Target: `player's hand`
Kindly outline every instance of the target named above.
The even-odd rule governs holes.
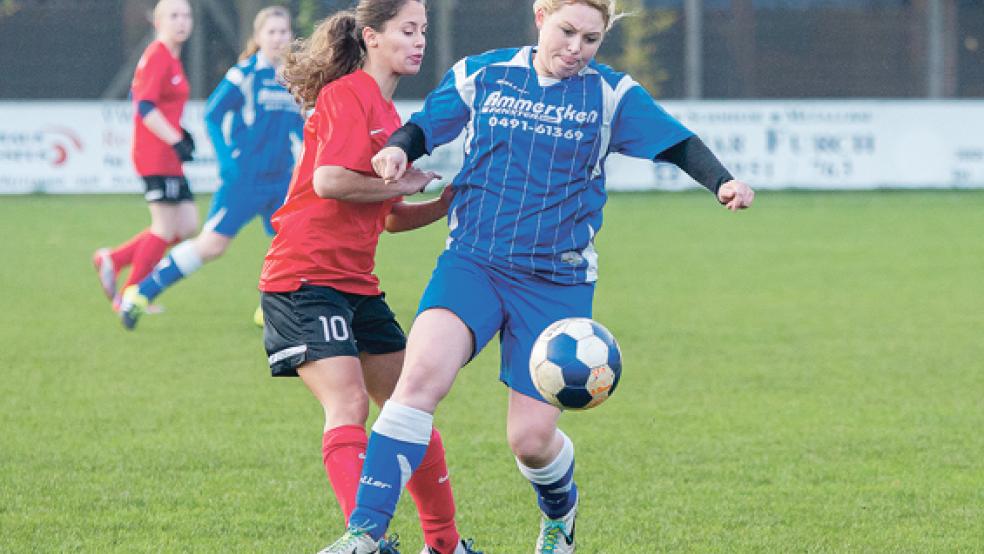
[[[195,148],[195,142],[190,132],[182,128],[182,139],[178,142],[172,145],[172,147],[182,162],[192,161]]]
[[[391,146],[381,149],[372,159],[372,166],[375,171],[387,184],[395,182],[401,179],[406,171],[408,162],[406,153],[399,147]]]
[[[750,207],[755,197],[755,193],[748,185],[743,182],[735,180],[731,180],[723,184],[717,193],[718,201],[731,211],[736,211]]]
[[[415,194],[423,191],[431,181],[442,178],[440,175],[432,171],[424,171],[412,167],[407,169],[401,178],[395,182],[400,192],[405,195]]]

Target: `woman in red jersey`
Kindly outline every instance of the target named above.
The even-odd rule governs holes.
[[[401,77],[418,73],[424,52],[427,21],[424,5],[420,0],[361,0],[353,11],[343,11],[322,22],[309,39],[288,56],[284,73],[288,87],[311,114],[304,126],[303,155],[293,175],[285,204],[271,218],[277,233],[266,256],[259,285],[264,319],[264,342],[273,376],[299,376],[324,407],[325,421],[322,449],[325,468],[346,520],[353,510],[367,441],[365,426],[371,400],[380,405],[389,397],[400,373],[406,339],[373,274],[375,252],[380,232],[415,229],[444,217],[452,194],[448,189],[436,200],[406,204],[401,197],[421,191],[437,175],[413,169],[396,182],[385,183],[374,172],[370,161],[402,123],[391,98]],[[444,554],[474,552],[469,543],[461,540],[455,525],[453,498],[440,435],[434,430],[424,462],[407,486],[417,505],[426,545],[423,551]],[[392,542],[381,541],[379,552],[394,552]]]
[[[99,249],[92,257],[105,295],[117,305],[117,277],[123,267],[133,264],[125,286],[140,282],[161,258],[168,246],[194,234],[198,225],[198,217],[192,194],[181,164],[192,159],[194,144],[189,133],[181,128],[180,120],[190,93],[190,88],[180,60],[181,45],[189,38],[192,27],[192,12],[188,0],[159,0],[153,12],[156,40],[147,47],[137,66],[131,88],[134,105],[134,134],[131,153],[134,165],[145,184],[145,195],[151,214],[151,225],[115,249]]]

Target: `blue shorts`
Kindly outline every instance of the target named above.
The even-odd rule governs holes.
[[[594,284],[561,285],[532,275],[507,272],[459,252],[445,251],[440,257],[419,305],[418,314],[431,308],[445,308],[457,315],[471,331],[475,340],[473,357],[477,355],[496,333],[500,334],[501,355],[500,380],[513,390],[542,401],[542,397],[533,385],[529,370],[530,353],[534,342],[541,332],[556,320],[569,317],[592,317]]]
[[[269,220],[274,212],[283,204],[289,183],[289,176],[281,181],[257,184],[237,182],[231,183],[223,183],[214,195],[206,221],[205,228],[211,230],[227,237],[233,237],[256,216],[261,217],[267,234],[271,236],[275,233]]]

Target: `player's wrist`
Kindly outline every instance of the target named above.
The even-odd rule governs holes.
[[[177,142],[171,145],[177,155],[182,162],[192,161],[195,149],[195,143],[189,131],[182,129],[182,138]]]

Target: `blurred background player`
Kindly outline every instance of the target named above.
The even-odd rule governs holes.
[[[265,323],[264,342],[273,376],[298,376],[324,407],[325,421],[322,448],[324,467],[346,521],[355,505],[357,488],[367,442],[366,428],[370,399],[380,406],[391,393],[402,366],[405,337],[373,274],[378,237],[384,229],[392,232],[415,229],[445,216],[451,199],[450,189],[431,201],[408,204],[401,197],[419,192],[437,175],[413,169],[388,184],[374,174],[371,159],[401,122],[392,98],[401,76],[418,74],[424,53],[427,18],[424,4],[417,0],[361,0],[353,11],[343,11],[322,22],[307,41],[287,57],[284,75],[290,89],[311,113],[305,125],[303,153],[284,204],[272,217],[276,233],[266,257],[259,285]],[[469,543],[461,540],[455,524],[455,507],[441,439],[436,430],[428,430],[430,447],[408,487],[418,508],[426,551],[444,554],[474,552]],[[373,541],[373,552],[394,552],[393,543]]]
[[[297,102],[280,81],[279,75],[285,54],[292,38],[290,13],[285,7],[273,6],[259,11],[254,20],[252,37],[240,57],[240,63],[230,69],[207,101],[205,123],[219,162],[221,185],[213,198],[207,220],[200,234],[175,246],[146,278],[124,290],[120,310],[121,319],[125,327],[132,329],[147,306],[166,289],[197,270],[204,264],[222,255],[238,232],[256,216],[261,217],[268,235],[274,234],[269,218],[283,203],[294,165],[291,139],[301,140],[303,121]]]
[[[157,38],[147,48],[138,63],[132,83],[131,94],[134,105],[134,123],[132,158],[136,170],[145,182],[145,196],[151,215],[151,226],[114,249],[101,248],[94,253],[93,260],[104,294],[118,307],[117,278],[121,270],[128,265],[133,266],[124,287],[137,283],[149,274],[170,245],[192,235],[198,226],[198,216],[189,185],[182,168],[182,162],[191,161],[195,146],[190,134],[179,125],[190,91],[190,87],[180,59],[182,44],[189,38],[192,28],[192,10],[187,0],[160,0],[152,11]]]
[[[628,76],[593,61],[607,31],[619,17],[614,0],[537,0],[534,4],[535,23],[539,32],[537,46],[497,50],[459,61],[408,123],[392,135],[388,146],[374,158],[374,169],[387,181],[404,176],[408,163],[465,132],[465,161],[453,184],[456,191],[449,215],[450,237],[427,287],[409,337],[404,370],[392,396],[373,425],[355,511],[346,532],[327,553],[370,554],[393,516],[402,485],[426,453],[435,409],[449,391],[459,370],[498,332],[502,354],[500,379],[510,388],[506,435],[520,471],[533,485],[542,516],[535,547],[537,553],[574,553],[575,523],[579,494],[574,478],[574,445],[558,427],[560,410],[544,401],[531,382],[528,366],[532,344],[545,327],[564,317],[591,317],[597,270],[594,239],[602,224],[602,209],[606,201],[604,163],[609,152],[677,164],[733,211],[748,207],[755,195],[746,184],[736,181],[697,137],[658,106],[649,93]]]

